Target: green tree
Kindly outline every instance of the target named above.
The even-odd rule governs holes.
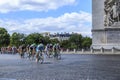
[[[60,46],[65,49],[69,48],[70,46],[69,40],[64,40],[60,42]]]
[[[50,37],[46,36],[43,38],[43,42],[46,46],[46,44],[50,43],[51,39],[50,41]]]
[[[71,46],[68,48],[73,50],[74,49],[78,49],[78,45],[74,44],[76,43],[71,43]]]
[[[89,37],[84,37],[83,40],[82,45],[84,49],[86,49],[90,48],[90,47],[92,43],[92,39]]]
[[[74,48],[78,49],[82,48],[82,38],[83,38],[81,34],[72,34],[70,38],[69,39],[70,45],[71,43],[71,48],[73,49]]]
[[[19,46],[26,43],[25,41],[26,37],[26,35],[22,33],[18,33],[14,32],[11,37],[10,40],[10,44],[18,47]]]
[[[56,37],[56,39],[50,39],[50,43],[54,44],[59,43],[59,41]]]
[[[0,28],[0,47],[4,46],[8,46],[10,43],[10,36],[6,29],[4,28]]]
[[[43,44],[44,42],[44,38],[41,34],[37,33],[31,33],[33,34],[29,34],[26,38],[26,42],[27,44],[31,44],[35,43],[38,44],[42,42]]]

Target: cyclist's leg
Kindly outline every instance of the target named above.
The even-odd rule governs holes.
[[[39,60],[39,52],[37,52],[36,55],[36,62],[40,61]]]
[[[41,64],[42,64],[44,60],[44,55],[43,57],[42,51],[40,51],[40,55],[39,60]]]

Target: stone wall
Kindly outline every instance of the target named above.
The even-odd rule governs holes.
[[[93,23],[92,24],[93,30],[95,30],[98,29],[96,30],[100,29],[104,29],[104,1],[106,0],[92,0],[92,19]]]
[[[114,48],[112,47],[120,49],[120,22],[115,23],[117,22],[115,22],[112,26],[104,26],[105,12],[104,10],[105,8],[104,4],[105,0],[92,0],[92,46],[94,49],[98,49],[102,48],[109,49]]]

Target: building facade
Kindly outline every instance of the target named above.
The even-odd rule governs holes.
[[[55,34],[50,34],[50,39],[58,39],[59,41],[68,40],[70,38],[71,34],[69,33],[53,33]]]

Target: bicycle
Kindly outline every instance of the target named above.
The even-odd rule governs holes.
[[[36,62],[40,62],[42,64],[44,62],[44,58],[42,52],[43,51],[38,51],[36,55]]]

